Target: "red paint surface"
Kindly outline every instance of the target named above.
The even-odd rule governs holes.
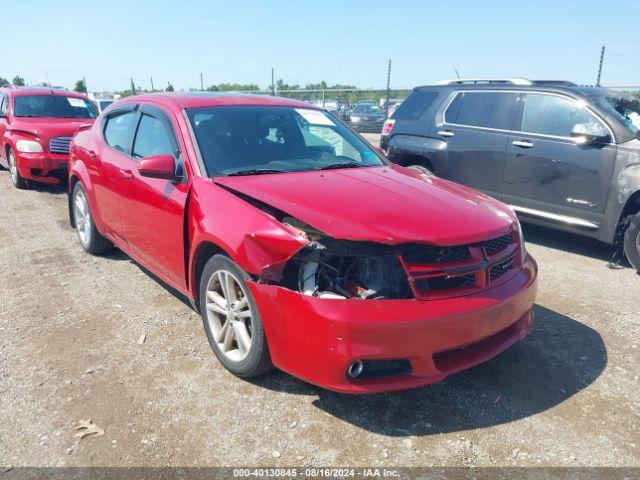
[[[52,95],[51,91],[41,89],[33,90],[26,88],[14,89],[2,88],[0,93],[9,94],[9,106],[8,117],[0,120],[0,164],[8,168],[7,150],[8,146],[13,150],[19,172],[24,179],[38,181],[43,183],[58,184],[60,179],[48,176],[52,170],[66,169],[69,155],[49,153],[49,143],[52,138],[59,137],[71,137],[83,127],[92,124],[94,120],[90,119],[62,118],[36,118],[14,117],[13,112],[13,98],[28,95]],[[15,145],[18,140],[37,140],[43,147],[43,153],[24,153],[17,150]],[[54,90],[53,95],[76,98],[89,99],[84,95],[72,92]],[[41,169],[40,175],[33,175],[31,169]]]
[[[70,169],[71,182],[83,182],[99,230],[115,244],[176,289],[194,299],[197,294],[195,259],[203,246],[213,244],[256,278],[282,264],[309,242],[298,230],[284,225],[228,190],[241,192],[277,208],[336,238],[395,244],[414,242],[444,246],[479,242],[511,232],[516,218],[505,205],[465,187],[396,166],[209,179],[202,177],[183,109],[227,105],[274,105],[314,107],[298,102],[268,97],[226,95],[208,96],[171,94],[131,97],[122,103],[154,104],[168,115],[177,135],[187,175],[182,183],[143,177],[137,172],[138,161],[104,145],[98,121],[92,129],[78,133],[73,142]],[[450,374],[493,357],[529,332],[536,289],[537,266],[530,256],[525,261],[518,255],[517,268],[495,284],[462,297],[441,299],[377,300],[340,300],[311,297],[270,284],[253,281],[249,286],[260,310],[273,361],[279,368],[318,385],[343,392],[370,392],[414,387],[439,381]],[[346,366],[355,359],[409,359],[414,371],[408,376],[375,380],[347,381]],[[436,354],[472,344],[465,351]]]

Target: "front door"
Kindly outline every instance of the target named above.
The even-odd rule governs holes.
[[[589,142],[582,138],[571,135],[577,125],[597,125],[602,129],[611,132],[607,125],[580,102],[562,95],[543,93],[526,93],[520,101],[517,124],[509,138],[503,185],[503,201],[524,213],[581,227],[597,228],[602,220],[616,155],[616,146],[610,133],[608,137],[598,142]]]
[[[181,155],[184,149],[177,134],[177,126],[171,119],[171,113],[154,106],[144,105],[140,110],[131,152],[122,182],[122,189],[127,192],[126,201],[121,206],[120,213],[125,237],[133,255],[138,257],[166,280],[180,288],[186,288],[184,245],[184,219],[188,190],[187,181],[180,182],[144,177],[139,174],[137,167],[140,159],[155,155],[171,155],[175,157],[178,173],[184,174]]]
[[[445,111],[443,121],[437,127],[436,135],[446,141],[446,161],[438,168],[437,175],[474,188],[499,199],[501,195],[503,172],[509,133],[513,119],[515,102],[518,93],[502,91],[466,91],[457,93]]]

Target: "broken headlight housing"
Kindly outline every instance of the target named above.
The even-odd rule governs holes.
[[[312,242],[289,261],[285,272],[283,284],[306,295],[323,298],[346,299],[352,298],[363,299],[390,299],[413,298],[406,273],[391,247],[375,243],[337,240],[326,237]]]

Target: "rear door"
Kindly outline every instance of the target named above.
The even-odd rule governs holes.
[[[438,175],[454,181],[474,188],[496,198],[501,198],[502,179],[509,133],[514,117],[517,93],[506,91],[474,91],[458,91],[449,101],[436,128],[435,136],[446,141],[446,159],[438,169]]]
[[[172,113],[161,108],[147,104],[141,107],[137,121],[136,130],[121,187],[126,198],[121,207],[121,217],[126,238],[132,252],[166,280],[179,287],[186,287],[183,229],[185,208],[187,199],[188,189],[182,157],[185,147],[179,134],[179,128]],[[137,170],[140,159],[154,155],[172,155],[176,162],[177,173],[184,176],[184,182],[142,177]]]
[[[582,102],[564,95],[539,92],[529,92],[521,95],[514,132],[509,137],[503,188],[503,200],[521,212],[548,220],[586,228],[598,228],[603,216],[616,155],[616,147],[612,133],[607,124]],[[598,124],[611,133],[606,140],[596,143],[589,143],[571,135],[575,124]]]
[[[111,112],[104,118],[101,126],[103,142],[99,142],[97,152],[88,152],[91,165],[95,164],[95,168],[89,169],[99,214],[107,229],[109,234],[124,242],[123,230],[120,216],[120,204],[126,200],[127,192],[122,190],[123,172],[129,165],[130,161],[129,157],[135,122],[138,115],[136,104],[129,104]],[[97,162],[92,162],[95,157],[99,158]]]

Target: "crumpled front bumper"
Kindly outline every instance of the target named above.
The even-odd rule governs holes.
[[[507,282],[473,295],[448,299],[424,301],[414,299],[396,300],[326,299],[308,296],[277,286],[250,282],[249,286],[260,311],[273,362],[278,368],[309,382],[331,390],[348,393],[369,393],[412,388],[441,381],[452,373],[474,366],[493,357],[527,335],[531,328],[533,319],[533,305],[537,290],[537,264],[529,255],[523,268]],[[380,360],[385,359],[408,359],[413,370],[407,375],[352,380],[347,375],[347,368],[354,360]]]
[[[69,155],[65,154],[39,153],[32,153],[16,152],[16,164],[21,176],[27,180],[32,180],[45,183],[56,184],[60,183],[61,179],[65,178],[69,159]]]

